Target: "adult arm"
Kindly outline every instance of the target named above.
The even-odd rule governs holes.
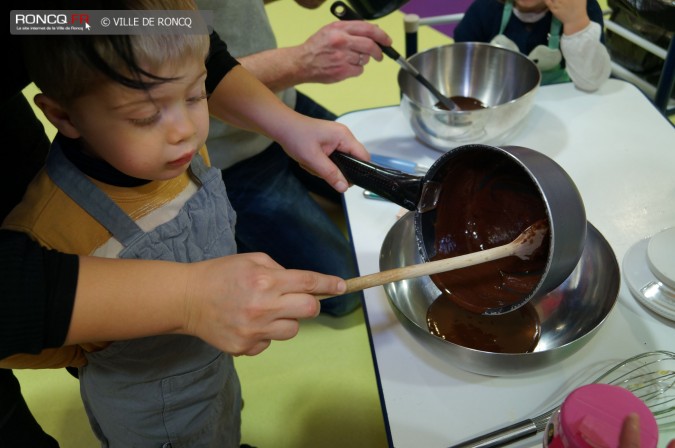
[[[206,87],[210,93],[209,102],[209,110],[211,114],[226,122],[238,127],[263,134],[273,140],[279,142],[287,153],[309,171],[323,178],[339,192],[344,192],[348,187],[348,183],[340,171],[327,157],[336,149],[367,161],[370,156],[362,144],[358,142],[346,126],[332,121],[313,119],[298,113],[286,105],[270,90],[248,71],[240,65],[233,64],[225,45],[214,32],[212,36],[211,52],[207,64],[207,74]]]
[[[220,82],[209,99],[209,109],[211,114],[226,122],[245,129],[260,133],[279,143],[289,155],[307,170],[324,179],[338,192],[344,192],[348,187],[348,182],[338,168],[327,156],[336,150],[350,154],[359,159],[368,160],[370,156],[361,143],[357,141],[347,127],[336,122],[311,118],[298,113],[284,104],[273,92],[265,87],[261,82],[242,67],[235,67]]]
[[[189,264],[159,261],[109,259],[90,257],[78,257],[45,250],[21,233],[0,231],[0,263],[2,270],[0,305],[0,359],[18,353],[37,353],[46,348],[77,343],[125,339],[172,333],[196,336],[229,353],[253,355],[261,352],[274,340],[285,340],[297,335],[300,319],[315,317],[319,311],[319,305],[314,296],[321,294],[340,295],[345,289],[345,282],[339,278],[306,271],[285,270],[265,254],[242,254]]]
[[[70,328],[65,343],[73,343],[125,339],[157,334],[173,333],[194,335],[228,353],[254,355],[264,350],[272,340],[286,340],[295,336],[299,328],[298,319],[315,317],[321,309],[314,295],[343,292],[346,287],[342,279],[308,271],[286,270],[266,255],[259,253],[249,253],[224,257],[196,263],[178,263],[158,261],[106,259],[90,257],[80,257],[80,274]]]

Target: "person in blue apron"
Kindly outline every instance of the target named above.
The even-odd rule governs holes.
[[[571,81],[580,89],[586,91],[596,91],[611,74],[611,63],[609,53],[604,44],[602,11],[596,0],[475,0],[469,7],[454,31],[454,41],[459,42],[485,42],[525,54],[538,66],[542,74],[542,85]]]

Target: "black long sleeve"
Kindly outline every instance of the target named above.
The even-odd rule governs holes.
[[[61,346],[65,339],[70,323],[77,283],[79,265],[77,256],[60,253],[44,249],[23,233],[0,230],[0,318],[0,359],[16,353],[37,353],[45,348]]]
[[[207,92],[212,93],[218,84],[229,71],[239,63],[235,58],[230,55],[226,44],[218,35],[214,30],[210,36],[210,46],[209,55],[206,62],[207,76],[205,83]]]
[[[78,260],[76,256],[59,254],[42,248],[25,234],[5,230],[0,232],[0,359],[19,352],[37,353],[44,348],[61,346],[67,333],[73,307],[77,277]],[[49,146],[49,141],[40,122],[20,90],[12,95],[4,94],[0,113],[0,132],[8,143],[2,159],[10,169],[0,179],[0,222],[20,200],[27,185],[44,163]],[[19,85],[29,82],[27,78],[22,83],[5,87],[15,89]]]

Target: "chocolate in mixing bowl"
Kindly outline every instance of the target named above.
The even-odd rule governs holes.
[[[514,311],[500,315],[494,315],[486,316],[470,312],[460,307],[442,294],[431,304],[427,311],[427,323],[430,333],[445,340],[467,348],[496,353],[528,353],[533,351],[538,344],[541,333],[541,326],[538,314],[532,304],[528,303]]]
[[[542,219],[548,222],[544,200],[537,186],[525,170],[510,158],[490,151],[465,153],[452,163],[445,174],[439,203],[449,204],[445,212],[436,215],[434,235],[435,260],[479,251],[511,242],[530,225]],[[431,276],[438,288],[456,304],[474,313],[482,313],[489,309],[507,306],[521,301],[531,293],[539,283],[545,270],[550,246],[549,238],[545,237],[541,247],[527,260],[512,256]]]
[[[477,99],[472,97],[458,96],[451,96],[450,98],[456,105],[458,110],[463,111],[468,111],[486,109],[487,107],[484,103]],[[435,107],[441,109],[446,110],[450,110],[440,101],[435,104]]]

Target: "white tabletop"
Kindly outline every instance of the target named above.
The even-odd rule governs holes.
[[[381,286],[364,291],[367,317],[379,378],[383,406],[394,447],[446,447],[491,430],[532,417],[545,410],[581,377],[592,378],[589,371],[649,350],[675,350],[675,323],[651,312],[634,299],[622,278],[618,302],[597,334],[581,349],[561,362],[541,370],[515,377],[489,377],[463,371],[436,357],[419,344],[398,322]],[[591,94],[578,91],[570,84],[541,87],[534,107],[520,131],[508,144],[524,146],[544,153],[559,163],[573,179],[583,197],[588,219],[610,243],[620,265],[626,252],[636,243],[666,228],[675,226],[675,129],[636,88],[625,82],[611,79],[597,92]],[[340,118],[371,153],[400,157],[429,166],[442,154],[417,141],[397,106],[348,113]],[[345,195],[349,225],[361,275],[378,272],[380,247],[400,208],[392,203],[364,198],[362,189],[354,185]],[[539,438],[531,438],[514,446],[539,446]],[[661,434],[660,447],[675,434]]]

